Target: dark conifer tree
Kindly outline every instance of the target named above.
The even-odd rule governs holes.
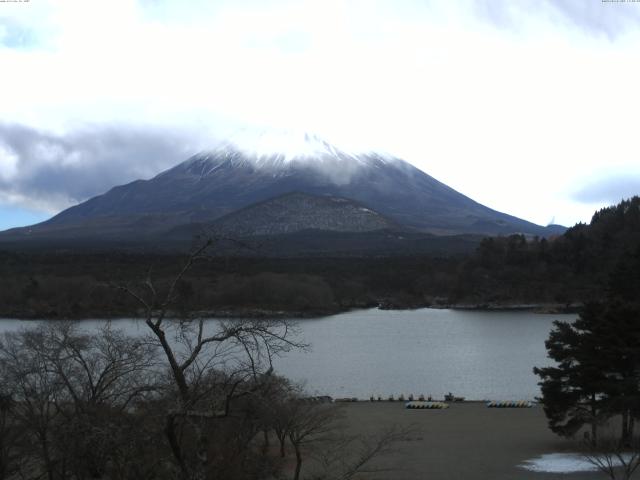
[[[616,300],[612,300],[607,303],[600,320],[596,324],[595,335],[600,345],[599,355],[603,365],[603,372],[606,377],[605,385],[606,401],[606,407],[611,415],[616,414],[621,416],[622,424],[621,429],[622,435],[621,440],[625,445],[631,442],[633,434],[634,420],[640,416],[640,310],[637,303],[623,302]]]
[[[542,394],[541,399],[551,430],[559,435],[569,437],[575,435],[584,425],[591,425],[591,441],[595,442],[597,438],[597,425],[605,419],[604,401],[606,378],[604,374],[598,345],[594,338],[591,320],[598,317],[601,309],[601,305],[593,304],[586,307],[580,319],[572,324],[557,321],[549,339],[545,342],[549,357],[558,363],[556,367],[534,368],[534,373],[542,378],[540,383]]]
[[[587,304],[576,321],[572,323],[557,322],[546,343],[549,357],[557,362],[556,367],[534,368],[534,372],[541,377],[542,402],[552,431],[564,436],[573,436],[584,424],[590,424],[592,441],[596,442],[597,424],[616,415],[622,419],[621,441],[627,445],[633,437],[634,420],[640,417],[640,303],[634,294],[640,270],[628,267],[632,264],[631,257],[627,263],[622,263],[612,276],[605,301]]]

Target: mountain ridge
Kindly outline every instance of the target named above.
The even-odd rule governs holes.
[[[269,153],[267,149],[248,151],[228,142],[216,149],[199,153],[148,180],[138,180],[112,188],[107,192],[68,209],[42,223],[1,233],[0,239],[103,237],[107,239],[147,239],[151,241],[178,227],[193,224],[211,224],[228,214],[250,206],[294,192],[320,197],[333,197],[351,200],[406,228],[435,235],[505,235],[515,233],[544,236],[563,232],[563,227],[547,228],[486,207],[458,192],[401,159],[385,154],[348,152],[318,138],[305,136],[306,153]]]

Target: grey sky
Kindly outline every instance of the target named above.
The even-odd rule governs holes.
[[[178,159],[183,159],[199,150],[199,146],[189,134],[165,129],[146,129],[124,125],[107,127],[103,126],[83,129],[64,135],[56,135],[20,125],[0,124],[0,147],[6,155],[14,156],[16,162],[12,172],[0,173],[0,192],[7,197],[22,199],[21,203],[34,209],[57,210],[60,205],[73,204],[104,192],[114,186],[140,178],[149,178],[158,172],[175,164]]]
[[[576,200],[587,203],[595,203],[614,204],[623,199],[627,199],[635,195],[640,195],[640,174],[635,175],[621,174],[615,174],[611,175],[606,175],[602,178],[581,186],[573,195]]]
[[[438,179],[487,206],[542,224],[553,218],[566,225],[585,220],[623,185],[611,182],[612,195],[573,193],[596,187],[602,171],[624,172],[628,176],[640,176],[640,148],[637,144],[637,113],[640,109],[640,3],[591,0],[193,0],[186,2],[166,0],[62,1],[41,0],[24,3],[0,3],[0,207],[34,208],[51,213],[124,182],[152,175],[244,127],[296,128],[314,132],[336,143],[387,151],[407,160]]]

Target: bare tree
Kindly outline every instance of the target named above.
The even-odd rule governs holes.
[[[44,473],[51,480],[59,478],[101,478],[114,460],[119,442],[119,425],[127,418],[133,400],[154,389],[152,372],[149,368],[153,361],[153,349],[143,342],[127,337],[107,324],[94,335],[82,333],[75,323],[57,322],[6,334],[0,344],[0,365],[4,386],[11,389],[12,394],[7,419],[11,426],[20,429],[26,437],[19,450],[21,458],[28,460],[21,473],[23,477],[39,478]]]
[[[303,461],[303,449],[307,446],[315,442],[321,441],[326,436],[335,429],[335,423],[341,415],[339,409],[336,405],[330,404],[321,404],[309,403],[300,398],[289,400],[286,405],[286,410],[281,411],[280,415],[285,419],[286,423],[285,430],[295,453],[296,463],[293,479],[299,480]]]
[[[17,444],[21,441],[23,436],[21,430],[14,420],[13,415],[13,411],[15,404],[11,394],[6,391],[7,384],[5,375],[0,374],[0,476],[0,480],[10,479],[19,469],[19,453]]]
[[[145,335],[128,336],[108,322],[99,330],[84,331],[79,324],[64,322],[42,324],[0,338],[0,478],[64,480],[107,479],[111,480],[180,478],[186,480],[276,478],[283,463],[267,449],[271,430],[278,436],[283,457],[287,439],[293,448],[296,458],[295,479],[300,479],[303,459],[314,459],[330,473],[318,478],[350,478],[366,470],[374,458],[385,453],[395,437],[383,434],[376,442],[338,434],[339,411],[334,405],[309,402],[289,381],[272,373],[274,358],[292,349],[306,346],[295,339],[296,328],[286,320],[210,320],[185,313],[177,320],[173,308],[185,275],[195,262],[206,257],[211,240],[190,256],[171,283],[161,286],[154,285],[150,273],[144,283],[117,287],[138,301],[144,311]],[[348,452],[349,462],[337,460],[335,446]],[[263,449],[257,449],[260,432],[264,438]]]
[[[166,416],[165,434],[181,477],[187,479],[202,479],[210,465],[208,437],[208,431],[214,427],[211,421],[231,416],[231,404],[234,399],[249,395],[256,395],[266,388],[273,369],[272,361],[274,357],[293,348],[305,347],[293,338],[295,331],[291,324],[284,320],[248,320],[207,322],[201,317],[172,320],[167,319],[175,312],[171,309],[178,299],[177,288],[189,270],[196,262],[207,258],[207,253],[216,241],[210,239],[192,253],[173,280],[164,291],[156,286],[149,275],[144,283],[138,286],[126,285],[117,287],[136,300],[144,310],[144,321],[155,340],[161,349],[168,368],[175,397],[175,403]],[[184,428],[190,428],[195,439],[194,445],[184,441]]]
[[[105,405],[112,409],[125,410],[139,396],[156,389],[153,367],[156,361],[155,346],[141,339],[126,336],[121,330],[114,329],[111,322],[107,322],[96,331],[89,333],[81,332],[77,323],[71,322],[54,322],[43,328],[46,338],[41,346],[43,354],[62,382],[77,411],[83,411]]]
[[[640,466],[640,439],[632,439],[629,445],[629,439],[625,442],[610,435],[605,436],[601,435],[596,446],[590,442],[586,444],[583,454],[584,458],[601,472],[612,480],[629,480]]]
[[[43,329],[6,333],[0,344],[0,360],[6,383],[11,386],[14,404],[11,412],[13,419],[30,438],[29,447],[22,452],[23,456],[30,460],[30,471],[43,474],[50,480],[61,477],[59,469],[61,459],[54,444],[53,437],[60,414],[58,406],[64,394],[62,385],[58,377],[49,366],[42,348],[45,334]]]
[[[343,422],[344,416],[343,408],[333,403],[319,403],[312,398],[300,396],[299,389],[294,389],[287,397],[281,397],[280,406],[275,415],[274,422],[274,430],[280,440],[285,433],[294,450],[296,462],[293,476],[294,480],[302,479],[302,468],[305,458],[311,461],[311,474],[306,477],[316,480],[348,480],[362,474],[388,472],[396,469],[376,464],[380,459],[394,453],[397,443],[408,438],[414,429],[393,426],[370,437],[347,434],[348,428]],[[285,446],[281,439],[281,455]]]
[[[75,322],[57,322],[45,326],[46,340],[41,347],[50,367],[62,383],[65,394],[65,403],[57,406],[65,419],[56,431],[57,444],[66,447],[65,455],[67,468],[77,477],[89,476],[93,478],[100,478],[121,453],[119,446],[121,442],[121,426],[130,420],[126,418],[131,410],[134,401],[157,390],[157,383],[153,368],[155,361],[155,347],[139,338],[128,337],[121,331],[113,328],[111,322],[106,322],[97,332],[83,333]]]

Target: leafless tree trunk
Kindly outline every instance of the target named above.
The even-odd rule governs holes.
[[[6,333],[0,344],[0,361],[5,380],[12,388],[16,404],[12,412],[14,420],[31,438],[32,450],[23,452],[25,456],[42,465],[46,476],[50,480],[56,479],[56,466],[57,460],[54,456],[52,442],[55,424],[60,415],[57,404],[62,396],[63,390],[57,377],[47,365],[46,357],[42,350],[44,332],[40,331],[25,331],[17,333]]]
[[[0,343],[0,369],[5,385],[10,385],[13,392],[12,422],[21,429],[26,437],[21,448],[21,455],[33,469],[39,464],[48,479],[101,477],[117,449],[117,441],[114,437],[118,423],[133,401],[153,389],[153,350],[145,342],[127,337],[107,324],[97,334],[91,335],[81,332],[76,324],[68,322],[56,322],[6,335]],[[29,451],[25,445],[35,445],[37,449]]]
[[[299,480],[301,470],[303,461],[302,448],[315,442],[321,441],[336,428],[336,422],[340,416],[340,412],[337,406],[331,405],[327,405],[307,403],[300,399],[294,399],[288,402],[289,413],[287,413],[288,423],[286,429],[290,442],[293,446],[296,458],[296,465],[293,480]]]
[[[117,287],[137,300],[145,312],[145,323],[162,350],[177,392],[176,408],[167,415],[165,432],[174,457],[184,479],[203,479],[210,462],[207,451],[207,429],[211,427],[211,421],[230,416],[231,399],[258,393],[263,387],[264,380],[271,375],[273,357],[293,348],[305,347],[291,338],[294,330],[288,321],[248,320],[216,323],[214,331],[208,331],[209,324],[202,318],[190,318],[178,320],[166,320],[172,313],[171,308],[177,299],[176,288],[194,263],[206,257],[208,249],[215,243],[211,238],[192,253],[164,293],[157,289],[149,274],[141,290],[130,286]],[[195,452],[186,453],[176,430],[179,424],[191,426],[195,433]],[[224,385],[208,382],[207,372],[216,368],[226,370],[230,381]],[[218,404],[210,402],[212,398],[223,399]],[[169,332],[173,334],[170,341]]]
[[[18,453],[15,444],[21,440],[22,433],[14,418],[14,413],[15,403],[11,394],[4,390],[11,385],[7,384],[5,375],[0,370],[0,480],[10,479],[19,468],[18,461]]]
[[[294,443],[294,448],[296,459],[296,464],[294,473],[293,480],[299,480],[302,466],[302,461],[303,459],[301,451],[300,444],[296,443]]]

